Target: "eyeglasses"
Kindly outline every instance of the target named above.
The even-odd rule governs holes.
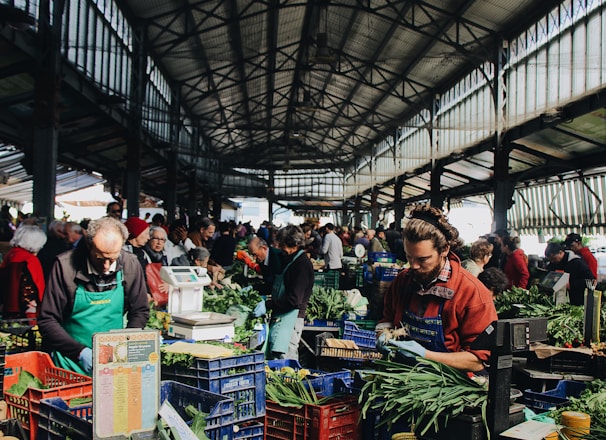
[[[112,213],[121,213],[121,210],[119,209],[113,209],[109,211]]]
[[[152,237],[149,239],[157,241],[161,241],[163,242],[167,240],[165,238],[157,237]]]

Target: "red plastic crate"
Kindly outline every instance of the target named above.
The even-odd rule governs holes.
[[[328,403],[320,405],[305,405],[301,408],[284,407],[267,400],[265,428],[265,440],[359,440],[358,424],[360,413],[360,408],[356,398],[351,396],[346,396],[338,399],[331,399]]]
[[[56,367],[47,353],[34,351],[17,354],[6,355],[4,382],[4,393],[10,415],[20,421],[24,429],[29,432],[31,440],[35,440],[37,436],[38,421],[41,399],[55,397],[59,397],[68,402],[73,398],[86,397],[92,397],[92,379],[87,376]],[[9,388],[18,382],[18,377],[21,370],[26,370],[42,381],[49,388],[45,389],[28,388],[22,397],[8,392]]]

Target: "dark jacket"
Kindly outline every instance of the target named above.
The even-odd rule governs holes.
[[[267,308],[272,310],[279,314],[288,312],[294,309],[299,309],[298,318],[304,318],[307,305],[312,292],[314,281],[314,275],[313,266],[309,258],[304,254],[296,259],[292,264],[284,273],[283,281],[286,289],[284,295],[278,300],[268,300],[266,304]],[[296,254],[292,254],[287,259],[283,261],[283,268],[287,265]]]
[[[551,263],[546,267],[550,271],[555,271],[560,270],[569,273],[569,295],[570,303],[574,305],[584,305],[584,292],[587,286],[585,280],[594,280],[595,278],[585,261],[580,256],[569,250],[564,251],[565,255],[561,262],[556,264]]]
[[[268,247],[268,253],[267,266],[264,262],[260,264],[260,269],[263,280],[263,284],[259,287],[259,292],[261,295],[270,296],[276,275],[281,273],[283,268],[282,261],[282,251],[273,247]]]
[[[87,291],[104,291],[112,288],[103,289],[98,287],[87,270],[88,250],[86,246],[81,246],[60,255],[49,276],[38,319],[38,323],[45,347],[50,350],[56,350],[77,362],[80,352],[85,346],[72,338],[64,329],[62,323],[70,316],[73,309],[76,287],[82,284]],[[136,256],[122,250],[118,259],[116,270],[123,272],[123,283],[125,291],[124,306],[124,311],[127,315],[127,328],[145,328],[149,315],[149,307],[145,280],[142,268]],[[103,279],[104,283],[115,279],[115,274]]]

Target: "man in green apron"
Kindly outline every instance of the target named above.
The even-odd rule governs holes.
[[[119,221],[109,216],[90,222],[86,236],[86,245],[59,255],[50,273],[42,303],[38,322],[45,348],[51,350],[54,362],[59,367],[88,375],[92,374],[92,333],[124,328],[144,328],[149,316],[149,307],[143,270],[136,257],[122,249],[128,235],[126,227]]]
[[[277,238],[280,248],[284,254],[283,269],[282,273],[276,275],[274,280],[271,299],[258,303],[253,313],[258,317],[264,315],[268,309],[272,311],[267,342],[267,359],[298,359],[298,348],[304,324],[305,311],[313,288],[314,276],[312,263],[302,249],[305,243],[305,236],[301,228],[295,225],[288,225],[278,231]]]

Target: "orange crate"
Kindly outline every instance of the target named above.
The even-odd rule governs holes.
[[[68,403],[71,398],[82,397],[92,397],[92,379],[87,376],[56,367],[47,353],[35,351],[6,355],[4,382],[4,395],[7,403],[10,416],[19,420],[25,430],[29,431],[31,440],[35,440],[37,434],[40,400],[53,397],[60,397]],[[17,383],[19,374],[23,370],[27,371],[39,379],[49,388],[41,389],[28,388],[23,396],[19,396],[9,393],[8,390],[12,385]]]

